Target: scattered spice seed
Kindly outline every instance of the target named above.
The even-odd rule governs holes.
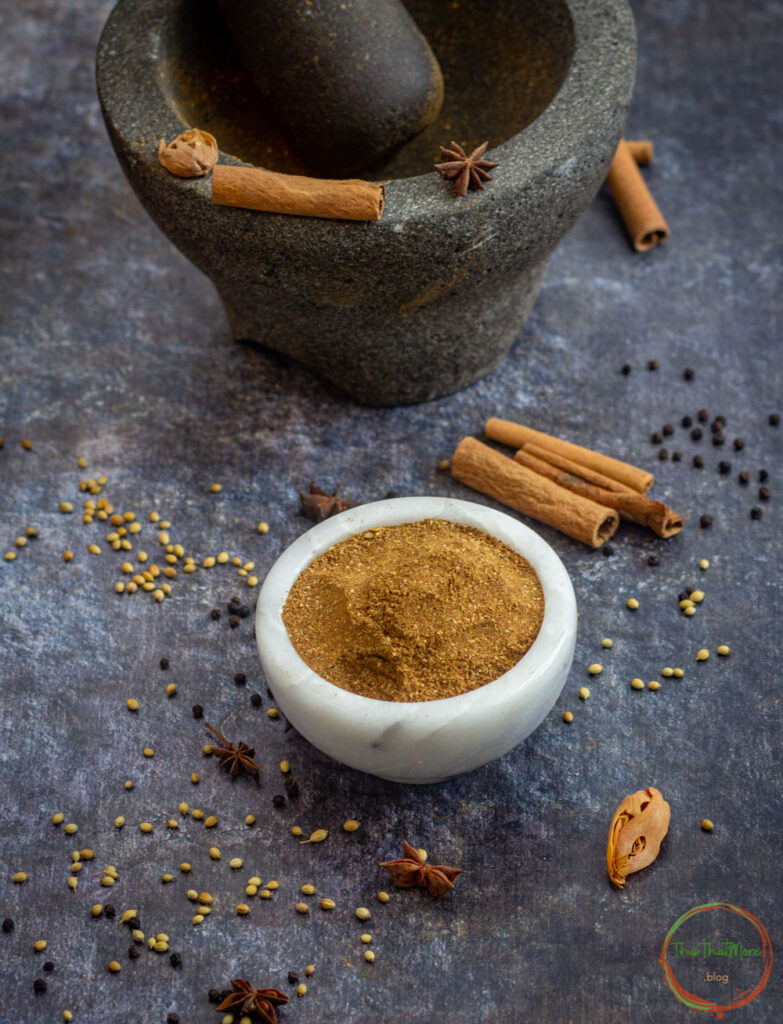
[[[665,448],[661,448],[658,453],[658,457],[660,461],[666,461],[668,458],[668,450]]]
[[[710,563],[708,559],[702,558],[699,562],[699,568],[704,571],[710,568]]]
[[[47,940],[36,940],[33,945],[33,949],[37,952],[41,952],[45,950],[47,946]]]
[[[102,904],[98,903],[99,904],[94,904],[91,908],[91,913],[94,918],[102,915],[104,908]]]
[[[271,719],[277,719],[279,716],[279,712],[277,708],[272,707],[267,710],[267,716]]]
[[[260,693],[253,693],[250,698],[250,702],[252,707],[257,708],[261,707],[262,703],[262,699]]]
[[[764,500],[768,500],[772,494],[767,486],[763,486],[759,488],[758,495],[759,499]]]
[[[316,888],[312,883],[307,883],[302,885],[300,890],[303,895],[314,895],[316,892]]]
[[[584,686],[580,687],[578,692],[580,699],[585,700],[589,699],[590,695],[590,691],[588,687]]]
[[[260,521],[257,526],[257,532],[260,534],[265,534],[269,532],[269,525],[264,521]]]
[[[602,641],[602,646],[605,648],[613,648],[613,640],[609,638],[604,638]]]
[[[192,708],[192,715],[194,719],[198,720],[202,718],[204,713],[203,708],[200,704],[194,704]]]
[[[212,846],[214,847],[210,847],[208,852],[211,859],[215,860],[219,860],[221,857],[221,853],[218,847]]]
[[[647,367],[648,371],[656,371],[659,367],[659,362],[656,360],[649,360],[647,363]]]
[[[713,517],[707,514],[702,514],[699,521],[700,528],[705,529],[710,529],[713,523]]]
[[[171,882],[174,876],[170,873],[165,873],[161,875],[161,882],[165,884]]]
[[[354,819],[349,819],[343,823],[343,830],[350,833],[357,831],[360,827],[360,822]]]
[[[574,718],[573,714],[569,709],[562,714],[563,721],[569,724],[573,722]]]
[[[762,509],[759,507],[752,507],[750,513],[750,518],[753,520],[760,520],[762,517]]]
[[[245,826],[251,826],[255,824],[256,818],[254,814],[248,814],[245,818]]]
[[[704,464],[703,457],[700,455],[694,455],[692,462],[693,467],[699,469],[703,468]]]
[[[29,876],[26,872],[18,871],[12,877],[12,881],[15,883],[20,884],[27,880]]]
[[[272,797],[272,804],[276,809],[280,809],[284,808],[286,803],[285,798],[282,794],[277,794]]]
[[[288,760],[282,760],[279,765],[281,773],[287,774],[290,770],[290,764]]]
[[[250,910],[249,906],[243,903],[239,903],[236,907],[236,913],[241,916],[249,914]]]
[[[327,898],[325,898],[320,901],[320,906],[323,910],[327,911],[331,910],[335,908],[336,904],[334,900]]]
[[[370,910],[365,907],[361,906],[355,909],[355,915],[358,919],[362,921],[369,920],[371,916]]]
[[[635,677],[630,681],[630,685],[632,689],[639,690],[644,689],[644,683],[641,678]]]
[[[234,675],[234,682],[238,685],[243,685],[247,682],[246,675],[243,673],[239,672]]]
[[[4,918],[2,925],[2,929],[3,933],[8,934],[14,931],[15,925],[13,919],[9,918]]]
[[[166,686],[165,692],[168,697],[172,697],[176,694],[178,689],[177,684],[172,682]]]
[[[214,815],[211,815],[204,820],[204,824],[206,828],[211,828],[217,825],[218,821],[218,817]]]
[[[373,963],[375,960],[375,953],[371,950],[365,950],[364,955],[364,959],[369,963]]]
[[[309,905],[303,902],[298,902],[295,906],[296,911],[300,914],[307,914],[309,911]]]
[[[628,598],[626,602],[627,608],[631,610],[637,610],[639,607],[639,601],[635,598]]]
[[[113,960],[108,963],[108,970],[113,973],[117,973],[121,971],[121,965],[117,960]]]
[[[74,834],[78,831],[78,826],[74,823],[69,823],[64,826],[64,832],[69,835]]]
[[[238,857],[230,859],[229,864],[230,868],[235,870],[241,868],[243,865],[243,859]]]
[[[297,837],[303,834],[301,827],[297,826],[292,826],[290,831],[293,836]]]
[[[627,376],[631,373],[632,369],[630,364],[626,363],[621,368],[620,373],[625,376]]]
[[[670,667],[664,667],[661,671],[661,675],[666,678],[671,678],[674,674],[674,670]]]
[[[683,371],[683,379],[687,381],[693,380],[695,375],[695,371],[689,367]]]
[[[647,562],[648,566],[654,567],[659,564],[659,556],[653,554],[653,555],[648,556]]]
[[[758,474],[758,479],[760,483],[764,483],[768,481],[769,475],[767,469],[759,469]]]
[[[41,994],[47,992],[47,985],[45,980],[41,978],[37,978],[34,982],[33,986],[35,994]]]
[[[594,663],[589,666],[587,670],[589,675],[594,676],[600,674],[603,670],[603,666],[597,663]]]
[[[126,780],[124,783],[124,788],[127,790],[132,790],[134,787],[135,783],[131,780]]]
[[[369,933],[363,933],[360,937],[360,941],[365,944],[368,944],[372,942],[372,935]]]
[[[648,682],[647,686],[649,690],[656,691],[660,689],[661,685],[656,679],[652,681]]]
[[[180,872],[185,873],[189,873],[192,869],[192,865],[188,862],[182,862],[179,866]]]
[[[301,982],[297,987],[296,991],[298,997],[304,996],[307,992],[307,985]]]
[[[678,450],[672,451],[672,462],[680,462],[682,459],[682,453]]]
[[[704,818],[700,823],[702,830],[709,832],[713,830],[714,826],[713,822],[709,819]]]
[[[740,437],[736,437],[733,441],[733,447],[735,451],[740,451],[744,449],[745,443],[744,439]]]
[[[724,461],[720,461],[718,465],[718,471],[720,475],[728,475],[731,471],[732,466],[730,462]]]
[[[651,436],[651,444],[662,444],[662,437],[661,433],[656,431]]]
[[[717,647],[717,654],[721,656],[728,656],[730,653],[730,648],[727,644],[722,644]]]
[[[738,475],[738,481],[741,486],[747,486],[750,481],[750,474],[746,471],[741,471]]]
[[[149,747],[142,748],[143,757],[150,758],[154,756],[154,749]]]
[[[61,812],[57,812],[52,816],[51,823],[56,826],[61,824],[64,820],[64,814]]]
[[[139,701],[134,698],[130,698],[126,700],[126,706],[129,710],[133,712],[138,711],[139,707]]]
[[[317,829],[311,833],[310,837],[306,840],[302,841],[304,843],[319,843],[324,841],[329,834],[327,829]]]
[[[708,659],[710,654],[709,649],[703,648],[697,652],[696,657],[696,661],[704,661]]]
[[[704,599],[705,595],[703,591],[699,590],[693,590],[690,594],[690,600],[696,603],[701,603]]]

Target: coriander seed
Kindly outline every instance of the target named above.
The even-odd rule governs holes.
[[[648,682],[647,687],[649,690],[656,691],[660,689],[661,685],[656,679],[652,681]]]
[[[721,644],[716,648],[716,653],[721,656],[728,656],[730,653],[730,647],[725,644]]]
[[[334,909],[336,905],[335,901],[331,899],[327,898],[323,898],[320,902],[320,906],[323,910],[328,911]]]
[[[709,649],[703,648],[699,649],[696,655],[696,661],[704,661],[708,659],[710,654]]]
[[[573,714],[569,709],[562,714],[563,721],[569,724],[573,722],[574,718]]]
[[[309,905],[303,902],[300,902],[295,905],[295,910],[300,914],[307,914],[309,911]]]
[[[371,915],[370,911],[365,907],[359,906],[355,911],[355,915],[358,919],[363,921],[370,919]]]
[[[360,827],[360,823],[354,819],[349,819],[343,823],[343,830],[350,833],[357,831]]]
[[[644,689],[644,681],[640,678],[636,677],[630,680],[630,687],[636,690],[640,690]]]
[[[588,668],[588,674],[592,675],[596,675],[600,674],[603,670],[603,666],[597,663],[592,663]]]
[[[378,891],[377,896],[378,901],[384,904],[388,903],[390,901],[390,897],[388,893],[384,891]]]
[[[375,953],[371,950],[365,950],[364,955],[365,962],[372,963],[375,961]]]
[[[627,608],[631,610],[637,610],[639,607],[639,601],[635,598],[632,597],[627,599],[626,604]]]
[[[706,819],[702,819],[700,823],[702,830],[709,832],[713,830],[714,826],[713,822],[709,819],[704,818]]]
[[[581,700],[585,700],[589,699],[590,695],[590,691],[588,687],[583,686],[579,688],[578,694]]]

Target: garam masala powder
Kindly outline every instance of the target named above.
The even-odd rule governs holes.
[[[335,685],[367,697],[402,702],[435,700],[471,691],[495,679],[512,667],[528,650],[539,632],[545,608],[541,584],[530,564],[504,543],[475,528],[433,518],[395,526],[374,528],[340,542],[313,561],[294,582],[283,610],[283,620],[294,648],[311,669]]]

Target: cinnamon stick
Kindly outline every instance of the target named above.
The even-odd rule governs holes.
[[[579,476],[561,469],[533,455],[526,449],[518,450],[514,457],[515,461],[574,493],[621,512],[633,521],[650,528],[660,537],[667,538],[679,533],[684,527],[684,520],[664,504],[637,492],[610,490],[588,482]]]
[[[632,493],[637,493],[634,489],[596,471],[583,466],[571,459],[532,443],[526,443],[521,450],[555,467],[579,477],[588,482],[611,491],[620,491]]]
[[[631,153],[637,165],[644,166],[652,163],[654,156],[654,146],[651,140],[626,140]]]
[[[593,547],[599,547],[613,535],[619,524],[618,512],[575,494],[469,436],[460,442],[451,460],[451,474],[457,480],[540,522],[545,523],[574,538]]]
[[[278,213],[332,219],[363,221],[376,221],[381,218],[385,200],[385,185],[356,179],[333,180],[278,173],[261,168],[217,164],[212,171],[212,200],[214,204]]]
[[[609,188],[614,198],[636,251],[645,251],[667,240],[670,234],[669,228],[662,214],[645,183],[626,140],[621,138],[606,179]]]
[[[533,443],[547,450],[574,460],[582,466],[600,473],[641,493],[647,493],[655,480],[651,473],[619,460],[522,425],[492,417],[485,425],[485,432],[489,438],[516,448],[522,448],[528,443]]]

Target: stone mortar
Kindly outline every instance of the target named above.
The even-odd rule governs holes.
[[[240,148],[244,157],[279,169],[301,171],[284,147],[245,137],[207,104],[202,115],[194,96],[213,95],[213,81],[200,85],[201,67],[193,56],[204,43],[189,38],[201,23],[188,15],[186,0],[120,0],[108,19],[98,47],[97,76],[101,106],[115,152],[142,204],[167,237],[212,280],[224,304],[234,338],[258,342],[295,358],[360,402],[376,405],[404,404],[432,399],[461,389],[494,369],[517,336],[536,297],[552,252],[598,191],[623,130],[633,86],[636,47],[633,20],[626,0],[552,0],[544,12],[520,0],[475,5],[474,26],[447,34],[433,2],[408,4],[442,64],[448,98],[440,121],[369,177],[387,181],[387,202],[381,222],[336,222],[212,206],[210,179],[176,179],[159,166],[156,145],[195,125]],[[470,54],[477,40],[517,39],[512,29],[490,21],[505,16],[535,25],[534,47],[551,58],[541,93],[547,103],[528,110],[529,123],[519,126],[519,83],[503,78],[516,70],[507,54],[491,68]],[[427,166],[452,133],[471,146],[490,136],[490,157],[500,163],[487,189],[460,200]],[[248,116],[237,101],[228,106],[238,121]],[[255,119],[264,103],[246,100]],[[221,162],[244,163],[221,149]],[[203,64],[207,76],[218,59]],[[204,31],[211,44],[218,29]],[[185,86],[183,68],[192,76]],[[460,107],[471,113],[460,120]]]

